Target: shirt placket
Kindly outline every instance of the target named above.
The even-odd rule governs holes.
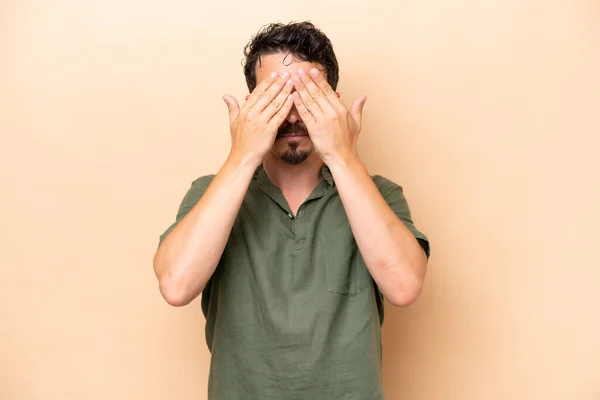
[[[277,204],[278,204],[281,210],[285,212],[291,221],[294,234],[294,250],[302,250],[304,247],[306,239],[307,221],[309,216],[308,209],[313,201],[322,197],[331,189],[329,185],[326,181],[322,181],[318,187],[314,191],[299,208],[296,217],[292,214],[288,204],[280,190],[269,182],[265,175],[263,175],[261,181],[262,190]]]
[[[300,206],[296,217],[295,218],[295,224],[294,228],[295,236],[295,250],[300,250],[304,247],[306,232],[306,211],[307,205],[305,203]]]

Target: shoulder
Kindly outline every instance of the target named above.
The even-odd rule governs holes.
[[[215,174],[210,174],[208,175],[204,175],[199,177],[192,181],[191,188],[197,187],[206,187],[211,183],[215,176]]]
[[[395,189],[402,193],[403,189],[401,185],[381,175],[372,175],[371,177],[381,194],[385,196],[388,193],[392,190]]]
[[[200,176],[192,181],[192,182],[182,202],[182,206],[187,207],[193,206],[199,200],[206,190],[212,181],[215,176],[214,174]]]

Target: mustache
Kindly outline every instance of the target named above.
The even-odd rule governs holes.
[[[300,125],[296,124],[289,124],[289,123],[279,128],[281,129],[278,130],[278,135],[299,134],[308,135],[308,132],[306,128]]]

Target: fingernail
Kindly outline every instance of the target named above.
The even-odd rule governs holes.
[[[318,69],[314,68],[310,70],[310,74],[314,77],[316,77],[319,73]]]
[[[276,72],[272,72],[270,75],[271,78],[276,78],[278,75],[278,73]]]
[[[286,83],[287,88],[288,87],[292,87],[293,86],[293,82],[292,81],[288,79]]]
[[[289,75],[289,74],[288,72],[284,72],[281,76],[283,79],[287,79]]]
[[[300,78],[296,75],[293,76],[293,80],[295,83],[299,83],[300,82]]]
[[[305,74],[306,73],[302,70],[304,69],[299,69],[297,72],[298,76],[304,76]]]

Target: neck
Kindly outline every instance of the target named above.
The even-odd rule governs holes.
[[[325,165],[317,153],[315,151],[304,161],[297,165],[291,165],[286,163],[274,154],[270,154],[264,159],[263,166],[266,174],[270,181],[284,193],[310,193],[322,179],[321,168]]]

